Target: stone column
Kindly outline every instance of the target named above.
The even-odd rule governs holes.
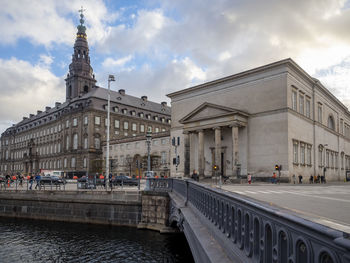
[[[203,130],[199,130],[198,133],[198,141],[199,139],[198,146],[198,172],[200,177],[203,177],[204,175],[204,140],[204,132]]]
[[[222,169],[221,164],[221,127],[216,127],[214,128],[215,132],[215,164],[219,166],[219,170],[221,170]]]
[[[237,165],[239,161],[238,143],[238,126],[232,126],[232,159],[233,175],[236,175],[237,173]]]
[[[195,137],[195,133],[194,132],[190,132],[189,135],[189,146],[190,150],[189,148],[190,156],[190,174],[191,176],[192,172],[195,168],[195,145],[194,141]]]

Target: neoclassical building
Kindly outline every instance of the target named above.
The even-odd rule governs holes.
[[[110,150],[109,152],[112,165],[110,170],[113,175],[144,176],[147,169],[147,160],[148,152],[146,139],[146,135],[141,135],[137,136],[132,136],[110,141]],[[153,171],[155,176],[164,177],[170,177],[170,153],[171,149],[170,138],[170,130],[167,131],[153,134],[150,143],[150,152],[151,164],[150,170]],[[103,148],[103,157],[106,158],[106,145]]]
[[[200,176],[208,177],[213,175],[213,164],[218,165],[221,173],[227,176],[247,175],[249,173],[254,177],[271,177],[276,164],[282,165],[281,174],[284,180],[291,180],[295,176],[303,175],[304,181],[312,175],[325,175],[327,180],[344,180],[346,170],[350,169],[350,114],[346,106],[340,102],[337,98],[316,79],[308,74],[291,59],[287,59],[169,94],[172,105],[172,117],[171,137],[180,137],[182,142],[179,147],[179,153],[182,160],[178,170],[178,174],[184,174],[188,176],[193,169],[198,169]],[[172,174],[176,174],[175,167],[172,167]]]
[[[38,172],[42,169],[60,170],[70,173],[80,173],[101,171],[104,166],[102,162],[102,149],[101,144],[106,140],[107,116],[107,89],[97,86],[90,60],[85,24],[82,13],[76,36],[72,58],[66,80],[66,101],[62,103],[57,102],[54,107],[48,107],[44,110],[30,115],[6,130],[0,137],[0,174],[21,172],[28,174],[34,172]],[[149,101],[145,95],[139,98],[125,94],[125,90],[121,89],[117,92],[111,90],[111,111],[110,134],[112,140],[144,134],[148,131],[155,133],[170,131],[170,109],[165,102],[157,103]]]

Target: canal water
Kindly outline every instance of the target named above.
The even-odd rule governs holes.
[[[0,218],[0,263],[25,262],[90,262],[94,262],[98,263],[107,262],[143,262],[148,263],[165,262],[169,263],[178,262],[194,262],[187,242],[183,234],[170,234],[172,235],[159,234],[158,232],[127,227],[111,227],[85,224],[42,221],[24,220]]]

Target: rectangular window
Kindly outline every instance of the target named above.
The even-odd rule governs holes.
[[[300,144],[300,161],[301,165],[305,165],[305,146],[304,144]]]
[[[294,164],[298,164],[298,142],[294,141],[293,144],[293,162]]]
[[[341,157],[341,169],[344,169],[344,155],[342,152]]]
[[[304,96],[300,94],[299,97],[299,113],[304,115]]]
[[[95,125],[100,125],[101,121],[101,118],[99,116],[95,116]]]
[[[66,128],[69,128],[69,120],[66,120]],[[44,135],[45,135],[45,134],[44,133]]]
[[[148,126],[147,129],[148,132],[152,132],[152,126]]]
[[[145,125],[141,124],[140,127],[140,131],[141,133],[145,132]]]
[[[84,139],[84,149],[87,149],[88,147],[88,139],[86,136]]]
[[[123,130],[128,130],[128,125],[129,123],[128,122],[124,122],[123,128],[125,129]]]
[[[115,120],[114,123],[114,127],[118,129],[120,128],[120,121],[119,120]]]
[[[311,147],[309,144],[307,147],[307,165],[311,166]]]
[[[83,162],[83,167],[86,168],[87,166],[87,159],[88,158],[84,157]]]
[[[87,125],[88,123],[88,116],[84,116],[84,125]]]
[[[306,117],[311,118],[311,103],[309,99],[306,99]]]
[[[132,131],[137,131],[137,124],[136,123],[132,123]]]
[[[297,109],[297,93],[294,89],[292,92],[292,109],[296,111]]]
[[[344,130],[343,127],[344,123],[343,119],[340,119],[340,123],[339,132],[343,135],[344,134]]]
[[[326,151],[326,167],[329,168],[330,166],[330,155],[329,151]]]
[[[155,133],[159,133],[159,128],[157,126],[155,129]]]
[[[77,118],[73,118],[73,126],[76,127],[77,125]]]
[[[166,164],[167,162],[167,153],[165,152],[161,152],[161,164]]]
[[[75,168],[76,164],[76,160],[75,157],[72,157],[71,162],[71,168]]]
[[[338,153],[335,153],[335,159],[334,168],[337,169],[338,169],[338,165],[339,167],[338,162]]]

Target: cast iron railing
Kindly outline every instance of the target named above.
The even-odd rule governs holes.
[[[171,191],[182,197],[187,205],[193,208],[206,217],[208,224],[214,225],[217,230],[229,240],[234,248],[243,251],[249,262],[281,262],[294,263],[314,262],[327,263],[350,262],[350,240],[348,234],[327,227],[304,219],[281,210],[267,205],[262,205],[247,198],[243,198],[237,194],[225,192],[202,185],[190,180],[189,181],[177,179],[151,179],[152,190]]]

